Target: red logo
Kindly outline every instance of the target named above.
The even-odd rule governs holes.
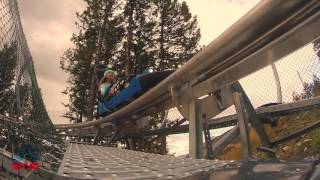
[[[13,162],[11,165],[12,169],[17,170],[22,169],[33,170],[37,170],[39,168],[39,164],[38,162],[34,162],[22,161],[23,162],[19,161],[15,161],[17,162]]]

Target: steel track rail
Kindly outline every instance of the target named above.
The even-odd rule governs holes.
[[[263,123],[270,123],[269,118],[277,118],[282,116],[286,116],[294,113],[298,113],[302,111],[311,111],[316,109],[320,107],[320,97],[314,97],[314,98],[302,100],[295,102],[288,103],[275,105],[264,107],[260,107],[255,110],[261,119]],[[136,133],[126,134],[129,136],[145,136],[164,135],[162,134],[170,135],[175,134],[186,133],[190,130],[188,124],[180,125],[180,126],[164,128],[152,130],[140,131]],[[211,129],[222,128],[236,125],[238,122],[236,113],[235,114],[209,120],[208,124],[208,128]],[[96,135],[96,130],[88,129],[92,131],[87,132],[82,129],[81,134],[85,137],[91,137]],[[70,136],[74,136],[76,132],[70,133],[66,132],[66,135]]]
[[[220,36],[192,58],[183,66],[153,88],[130,104],[108,116],[95,121],[86,122],[75,124],[58,124],[54,126],[58,129],[69,129],[90,127],[100,125],[109,122],[124,119],[129,120],[137,114],[137,110],[146,111],[151,108],[149,105],[165,96],[170,96],[169,87],[174,84],[178,83],[183,84],[192,84],[192,89],[196,96],[199,96],[213,91],[212,84],[217,89],[242,78],[268,65],[293,51],[317,38],[320,34],[320,1],[316,0],[291,0],[289,1],[262,1],[254,8],[233,25]],[[167,99],[162,101],[168,101]]]
[[[315,97],[315,98],[303,100],[296,102],[291,102],[291,103],[275,105],[267,107],[261,107],[256,109],[257,114],[261,119],[263,123],[269,123],[271,122],[265,118],[277,118],[283,116],[291,115],[294,113],[298,113],[302,111],[311,111],[320,108],[320,97]],[[145,136],[162,135],[164,134],[169,135],[176,134],[185,133],[189,132],[189,124],[184,124],[186,125],[181,125],[177,127],[164,128],[160,129],[152,130],[141,131],[133,134],[129,134],[128,136]],[[208,125],[208,129],[214,129],[228,127],[236,125],[238,122],[238,118],[236,114],[225,116],[220,118],[216,118],[209,120]]]

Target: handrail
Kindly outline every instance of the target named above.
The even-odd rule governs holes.
[[[263,1],[261,2],[204,49],[193,57],[179,69],[146,93],[128,105],[104,118],[94,121],[72,124],[58,124],[54,126],[58,129],[68,129],[89,127],[103,124],[108,122],[120,120],[124,118],[129,120],[134,118],[132,116],[137,113],[136,109],[145,110],[144,107],[162,97],[170,95],[169,87],[176,83],[185,84],[189,82],[193,82],[194,93],[195,92],[200,94],[207,90],[206,80],[212,80],[219,81],[216,88],[219,88],[241,78],[262,68],[315,39],[320,33],[320,15],[319,11],[320,3],[318,0],[292,0],[290,1]],[[272,59],[265,57],[271,53],[274,55]],[[237,71],[231,72],[230,67]],[[170,101],[170,98],[163,101]],[[256,66],[247,66],[252,64]],[[305,35],[301,35],[304,31]]]

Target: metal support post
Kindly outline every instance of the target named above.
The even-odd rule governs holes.
[[[114,140],[115,142],[120,134],[120,131],[116,131],[112,136],[109,142],[107,142],[107,145],[109,146],[113,145],[111,144],[114,143]]]
[[[136,150],[136,146],[135,139],[132,137],[128,137],[128,145],[130,146],[128,146],[130,150]]]
[[[251,125],[256,131],[260,139],[263,146],[268,148],[272,148],[271,145],[270,141],[268,137],[267,133],[266,133],[261,120],[257,114],[256,114],[255,110],[250,101],[250,100],[243,89],[240,83],[238,82],[236,82],[232,85],[234,92],[238,92],[242,94],[243,102],[245,104],[243,104],[245,108],[250,121]],[[268,157],[271,158],[276,158],[275,154],[273,153],[267,153]]]
[[[277,88],[277,101],[278,103],[282,103],[282,93],[280,80],[279,76],[275,63],[272,63],[271,66],[274,76],[275,80],[275,84]]]
[[[104,127],[96,126],[97,132],[94,139],[93,144],[95,145],[102,141],[104,138],[105,137],[109,135],[111,135],[113,125],[112,124],[108,124],[108,125]]]
[[[97,132],[95,136],[93,141],[93,145],[97,145],[101,140],[103,136],[103,132],[101,131],[103,131],[101,127],[99,126],[95,127],[97,128]]]
[[[78,138],[78,142],[81,142],[82,136],[81,138],[82,131],[81,133],[81,129],[79,129]]]
[[[238,118],[239,126],[240,136],[243,152],[244,158],[249,160],[252,155],[250,138],[249,133],[249,128],[248,126],[249,122],[246,115],[246,112],[242,96],[242,94],[238,92],[234,92],[233,95],[234,99],[234,103],[236,110]]]
[[[210,129],[207,122],[208,120],[205,116],[201,117],[204,118],[201,120],[205,121],[203,123],[203,127],[205,139],[206,147],[206,156],[209,160],[212,155],[213,150],[212,147],[212,142],[211,138]]]
[[[202,152],[203,139],[202,130],[202,122],[201,105],[200,107],[197,101],[197,100],[192,100],[189,104],[189,150],[189,154],[191,158],[196,158],[194,159],[201,158]]]

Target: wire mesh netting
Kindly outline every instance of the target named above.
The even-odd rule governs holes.
[[[271,103],[277,103],[282,104],[299,101],[305,99],[310,99],[320,95],[320,65],[319,54],[320,44],[318,39],[312,42],[282,58],[272,65],[266,67],[244,78],[239,80],[255,109],[256,108]],[[277,117],[277,126],[272,128],[266,128],[271,139],[273,140],[291,133],[306,126],[316,120],[319,114],[318,106],[315,106],[313,109],[303,110],[279,117]],[[300,155],[304,152],[304,156],[309,156],[320,152],[320,147],[315,144],[320,143],[320,139],[317,135],[319,130],[316,130],[296,140],[293,140],[278,147],[277,151],[283,159],[294,158]],[[170,154],[180,155],[188,153],[188,133],[183,134],[169,135],[167,143]],[[231,127],[214,129],[210,130],[212,136],[215,137],[222,135],[234,126],[229,126]],[[235,107],[231,106],[214,118],[219,118],[231,115],[236,114]],[[181,116],[177,110],[173,110],[169,115],[171,117],[179,117]],[[295,143],[300,146],[294,147]]]
[[[3,149],[11,152],[29,160],[31,158],[22,153],[22,148],[27,148],[37,155],[37,161],[45,162],[49,163],[49,168],[56,168],[61,157],[57,152],[61,150],[62,139],[58,136],[45,108],[37,82],[32,59],[21,24],[17,2],[14,0],[0,0],[0,112],[1,128],[0,145]]]
[[[62,153],[62,141],[56,132],[46,111],[37,82],[32,60],[23,31],[20,20],[17,2],[14,0],[0,0],[0,111],[1,129],[0,144],[2,148],[15,154],[20,154],[22,146],[28,146],[38,152],[41,162],[49,162],[49,167],[54,169],[58,166]],[[283,58],[273,65],[265,68],[240,80],[240,82],[250,99],[254,107],[256,108],[269,103],[287,103],[304,99],[309,99],[319,95],[320,91],[319,69],[318,44],[317,42],[311,43]],[[279,119],[278,126],[272,130],[274,135],[270,137],[276,139],[276,135],[287,135],[305,126],[316,119],[320,113],[315,109],[307,111],[303,111],[277,118]],[[311,154],[319,151],[320,138],[316,137],[316,141],[309,140],[316,136],[309,133],[303,141],[289,142],[293,144],[300,144],[301,151],[294,151],[295,147],[290,147],[290,144],[283,146],[278,150],[280,154],[298,154],[302,151],[307,151]],[[188,134],[169,135],[167,139],[169,154],[182,155],[188,153]],[[211,130],[211,135],[215,137],[219,136],[223,134],[233,126],[225,128],[217,128]],[[168,117],[171,121],[183,118],[176,110],[170,110]],[[231,107],[215,117],[224,117],[228,115],[235,114],[235,108]]]

